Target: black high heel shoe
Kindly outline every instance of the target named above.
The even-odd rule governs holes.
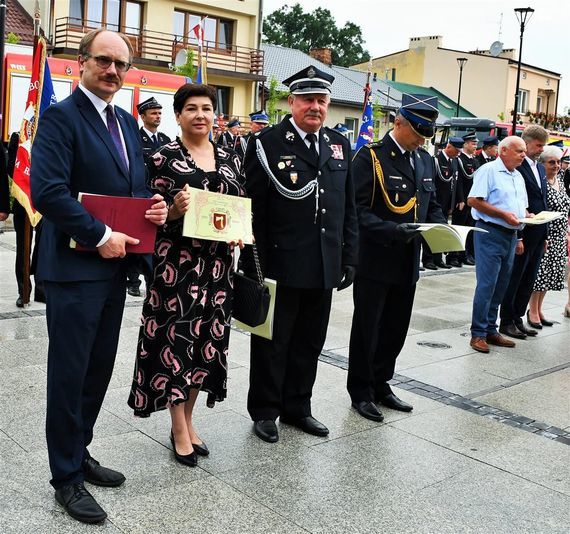
[[[202,456],[207,456],[211,453],[210,452],[206,444],[207,443],[202,442],[201,444],[192,443],[193,448],[197,455]]]
[[[174,438],[172,429],[170,435],[170,440],[173,447],[173,451],[175,456],[176,461],[186,466],[193,467],[197,466],[197,455],[195,449],[192,453],[185,455],[181,455],[177,452]]]
[[[542,329],[542,324],[533,322],[530,319],[529,312],[528,310],[526,314],[527,322],[532,328],[539,329],[539,330]]]
[[[541,323],[543,326],[552,327],[554,324],[554,322],[553,322],[541,317],[540,319]]]

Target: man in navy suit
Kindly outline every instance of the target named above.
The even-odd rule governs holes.
[[[523,320],[543,253],[547,236],[547,224],[541,225],[528,225],[519,232],[511,278],[500,308],[500,333],[519,339],[537,335],[537,331],[524,325]],[[538,125],[530,125],[523,131],[522,138],[526,145],[526,156],[524,161],[517,169],[522,175],[524,179],[528,198],[528,212],[535,214],[547,210],[547,193],[544,166],[537,161],[548,139],[548,132],[542,127]]]
[[[126,292],[126,271],[132,255],[126,255],[125,245],[139,243],[136,238],[113,230],[89,214],[76,199],[79,192],[116,196],[150,197],[145,184],[145,168],[137,123],[131,115],[112,104],[113,97],[121,87],[132,60],[132,48],[126,36],[105,30],[96,30],[83,37],[79,47],[80,84],[69,98],[48,108],[42,116],[32,150],[31,188],[34,205],[44,217],[37,276],[44,281],[47,304],[46,316],[49,336],[46,434],[55,498],[73,518],[90,523],[103,521],[107,515],[84,486],[84,481],[107,487],[118,486],[126,480],[122,474],[102,466],[90,456],[87,447],[92,440],[94,427],[113,370]],[[158,225],[163,224],[167,214],[166,203],[156,194],[156,202],[144,217]],[[70,238],[83,245],[94,248],[94,252],[79,252],[70,248]]]

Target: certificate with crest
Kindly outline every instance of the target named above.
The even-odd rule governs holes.
[[[224,242],[241,240],[246,244],[253,244],[252,222],[251,199],[243,197],[234,196],[202,190],[194,188],[189,188],[190,198],[190,204],[189,209],[184,216],[183,227],[183,236]]]

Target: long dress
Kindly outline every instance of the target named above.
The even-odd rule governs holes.
[[[564,216],[549,223],[548,224],[548,247],[541,261],[536,279],[534,285],[533,290],[538,291],[559,291],[564,289],[565,272],[568,254],[567,240],[568,218],[570,207],[570,199],[566,192],[562,181],[557,177],[559,187],[558,191],[548,183],[547,186],[547,203],[549,210],[562,212]]]
[[[182,237],[182,218],[167,223],[158,231],[153,260],[153,280],[144,301],[132,387],[128,401],[136,416],[146,417],[155,411],[186,401],[192,387],[207,392],[207,405],[211,407],[226,397],[227,361],[232,301],[233,273],[233,254],[227,243]],[[154,153],[149,166],[150,185],[153,192],[161,194],[170,206],[175,196],[187,183],[192,187],[237,196],[245,196],[244,181],[239,158],[232,150],[214,145],[216,164],[216,172],[205,172],[198,167],[178,137]]]

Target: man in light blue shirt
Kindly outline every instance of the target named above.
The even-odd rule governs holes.
[[[515,343],[500,335],[497,329],[498,308],[508,285],[512,268],[517,237],[517,230],[521,228],[520,219],[525,218],[528,201],[523,176],[515,169],[524,161],[526,145],[519,137],[511,136],[504,139],[499,145],[499,156],[496,160],[481,167],[474,176],[474,182],[467,201],[472,210],[472,215],[477,227],[487,231],[474,233],[474,244],[477,261],[476,266],[477,283],[474,296],[471,329],[472,338],[470,344],[473,349],[485,353],[489,353],[489,344],[506,347],[514,347]]]

